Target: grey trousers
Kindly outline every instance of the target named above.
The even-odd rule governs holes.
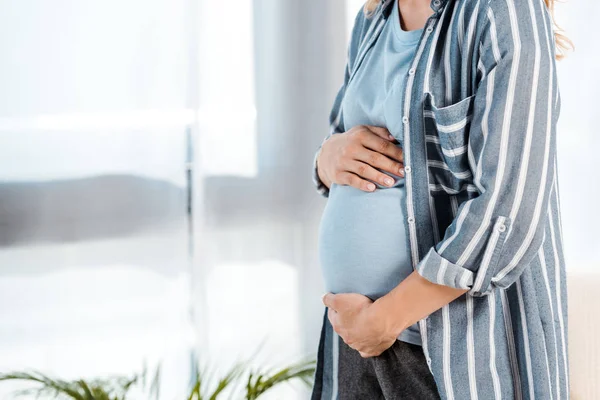
[[[358,352],[347,345],[333,329],[328,319],[326,306],[318,349],[317,362],[311,400],[376,400],[380,399],[391,400],[417,399],[419,400],[440,399],[435,381],[428,367],[421,346],[415,345],[398,340],[389,348],[380,355],[375,357],[363,358]]]

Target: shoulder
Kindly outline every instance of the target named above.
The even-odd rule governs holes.
[[[372,13],[369,17],[365,14],[363,5],[357,10],[352,27],[349,48],[349,61],[352,63],[356,55],[361,44],[365,38],[372,24],[376,21],[382,6],[383,0]]]
[[[368,18],[365,13],[362,5],[357,11],[354,19],[353,26],[351,32],[351,40],[352,44],[359,44],[364,37],[373,19],[373,17]]]
[[[547,26],[552,24],[550,13],[546,4],[545,0],[481,0],[481,9],[480,18],[486,20],[495,19],[496,24],[498,29],[505,30],[513,30],[517,29],[526,31],[539,26]]]
[[[546,7],[545,0],[466,0],[469,1],[479,1],[482,7],[486,9],[488,8],[498,12],[503,12],[510,13],[513,7],[517,13],[520,11],[527,11],[531,7],[536,7],[542,6]]]
[[[377,18],[384,4],[384,0],[381,0],[377,5],[375,9],[367,16],[364,10],[364,3],[360,6],[355,15],[353,31],[356,31],[357,35],[362,36],[366,33],[370,26]]]
[[[553,23],[548,9],[544,0],[483,0],[480,15],[482,31],[481,46],[497,46],[499,51],[515,49],[526,53],[540,47],[552,48],[553,38]]]

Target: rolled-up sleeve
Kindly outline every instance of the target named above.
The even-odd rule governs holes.
[[[469,295],[482,296],[489,294],[494,287],[506,288],[516,281],[543,244],[548,217],[547,213],[550,194],[553,186],[556,151],[556,124],[560,108],[555,62],[554,37],[549,12],[542,1],[515,0],[511,1],[491,1],[481,13],[485,22],[481,32],[479,50],[479,77],[475,94],[468,144],[470,164],[473,175],[473,182],[480,192],[476,197],[461,203],[452,222],[446,230],[443,239],[428,251],[416,266],[417,272],[431,282],[468,290]]]

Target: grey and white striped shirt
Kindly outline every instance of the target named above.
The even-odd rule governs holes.
[[[543,0],[432,0],[433,15],[427,21],[408,74],[402,108],[404,131],[400,144],[404,149],[407,218],[404,222],[408,233],[413,268],[429,281],[470,291],[420,322],[423,349],[443,399],[569,399],[567,336],[567,298],[557,170],[556,125],[560,110],[552,19]],[[382,0],[372,18],[366,18],[361,11],[357,14],[349,47],[344,82],[336,96],[330,116],[331,130],[323,141],[346,130],[340,105],[347,85],[367,52],[377,38],[395,0]],[[329,192],[317,176],[316,163],[319,148],[314,156],[312,178],[318,192],[326,198]]]

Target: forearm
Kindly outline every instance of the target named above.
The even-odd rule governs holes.
[[[468,291],[467,290],[459,289],[433,283],[424,278],[415,271],[410,275],[391,291],[384,296],[376,300],[373,305],[380,316],[384,319],[388,332],[392,332],[397,336],[405,329],[451,302]]]

